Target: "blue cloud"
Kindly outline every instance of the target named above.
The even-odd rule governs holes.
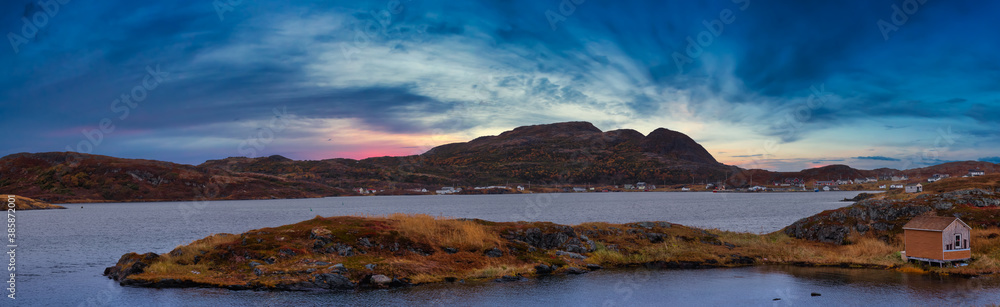
[[[843,149],[861,151],[881,144],[852,142],[859,130],[883,136],[888,150],[855,160],[898,162],[899,152],[916,152],[933,143],[935,128],[962,127],[962,140],[951,147],[974,157],[993,156],[1000,147],[995,131],[1000,113],[1000,95],[994,90],[1000,67],[995,57],[1000,40],[967,29],[997,28],[1000,3],[969,1],[929,2],[885,41],[875,22],[892,15],[891,3],[870,1],[794,2],[771,0],[703,2],[673,1],[583,2],[564,15],[558,2],[520,0],[459,2],[438,0],[402,1],[402,7],[389,8],[386,1],[245,1],[220,17],[210,2],[133,2],[128,1],[70,2],[17,51],[0,44],[0,115],[6,119],[0,129],[18,131],[0,153],[61,150],[80,139],[79,131],[115,114],[108,108],[112,101],[142,82],[146,65],[161,65],[173,77],[147,95],[128,119],[117,123],[121,133],[107,137],[99,153],[195,163],[218,156],[257,122],[269,120],[271,108],[284,106],[306,123],[285,135],[326,140],[334,136],[314,123],[332,119],[348,119],[365,130],[390,133],[422,133],[433,131],[466,135],[483,129],[570,120],[590,120],[603,127],[632,127],[636,123],[683,121],[704,122],[713,127],[734,127],[787,143],[804,142],[834,135]],[[0,2],[0,33],[20,33],[24,17],[42,12],[32,1]],[[176,142],[202,136],[198,155]],[[290,154],[317,150],[313,145],[282,146]],[[679,69],[674,54],[689,56],[692,60]],[[139,153],[133,143],[156,138]],[[729,23],[714,23],[728,11],[735,18]],[[817,157],[794,157],[813,162]]]

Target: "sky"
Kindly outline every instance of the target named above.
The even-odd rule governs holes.
[[[1000,161],[1000,18],[1000,1],[765,1],[761,0],[683,1],[516,0],[504,1],[250,1],[228,0],[172,1],[123,1],[13,0],[0,2],[0,30],[7,40],[0,44],[0,130],[3,135],[0,156],[21,152],[71,151],[193,164],[224,157],[281,155],[295,159],[357,158],[419,154],[435,146],[499,133],[519,126],[570,121],[589,121],[605,131],[630,127],[645,134],[661,126],[690,135],[721,162],[742,167],[789,171],[842,163],[864,169],[884,167],[906,169],[960,160]]]

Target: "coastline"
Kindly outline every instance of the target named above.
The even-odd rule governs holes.
[[[130,253],[122,256],[117,265],[105,269],[105,275],[125,286],[158,288],[205,287],[239,290],[339,290],[399,287],[464,280],[501,282],[554,274],[575,275],[606,268],[687,269],[776,265],[881,269],[923,274],[970,276],[991,274],[998,269],[991,267],[931,269],[903,262],[898,253],[899,247],[872,237],[857,237],[851,245],[828,244],[789,237],[780,231],[762,235],[701,229],[665,222],[644,222],[623,224],[589,223],[571,226],[542,222],[496,222],[462,219],[444,219],[421,215],[395,214],[383,217],[319,217],[291,225],[253,230],[239,235],[217,234],[178,248],[163,255]]]

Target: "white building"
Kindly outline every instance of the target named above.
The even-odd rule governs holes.
[[[462,188],[446,187],[442,187],[442,189],[434,191],[439,195],[450,194],[461,192]]]
[[[922,184],[918,183],[913,184],[912,182],[911,184],[907,184],[905,187],[905,192],[908,193],[917,193],[922,192]]]
[[[985,171],[979,170],[969,170],[968,176],[971,177],[981,176],[985,175]]]

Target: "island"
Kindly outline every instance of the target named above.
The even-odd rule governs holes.
[[[922,193],[884,193],[869,197],[843,209],[829,210],[767,235],[694,228],[667,222],[640,222],[623,224],[587,223],[572,226],[543,222],[496,222],[474,219],[454,219],[424,215],[351,216],[319,217],[291,225],[253,230],[242,234],[216,234],[177,248],[165,255],[128,253],[103,273],[126,286],[151,287],[213,287],[237,290],[317,290],[397,287],[430,283],[462,281],[510,281],[552,274],[582,274],[598,269],[635,267],[652,268],[709,268],[775,264],[890,269],[906,272],[971,276],[1000,272],[1000,219],[996,219],[1000,175],[958,179],[927,186],[932,189]],[[902,225],[912,218],[924,214],[960,217],[972,225],[972,260],[965,266],[939,268],[902,260]]]

